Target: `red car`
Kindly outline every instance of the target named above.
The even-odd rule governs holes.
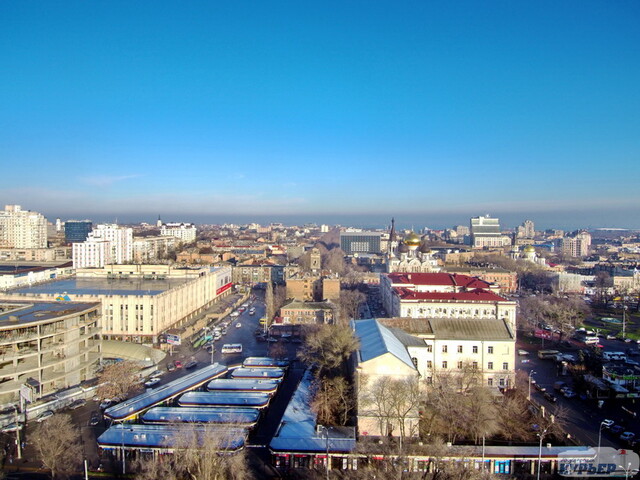
[[[174,363],[176,369],[181,369],[183,366],[182,362],[180,360],[176,360]]]

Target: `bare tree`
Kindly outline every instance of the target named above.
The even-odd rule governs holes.
[[[173,462],[173,468],[178,479],[203,480],[243,480],[252,478],[247,462],[244,450],[236,453],[225,455],[221,454],[226,448],[233,437],[237,434],[238,430],[232,427],[225,429],[208,425],[184,425],[181,432],[171,443],[174,449]]]
[[[346,379],[342,376],[337,376],[332,378],[324,377],[317,379],[314,383],[314,392],[311,404],[311,408],[318,416],[318,423],[325,425],[344,425],[347,423],[352,406],[352,400],[351,389]]]
[[[339,308],[340,313],[339,316],[339,320],[341,323],[346,325],[350,320],[359,318],[359,311],[360,305],[366,301],[366,295],[358,290],[351,290],[343,289],[340,291]]]
[[[170,461],[167,456],[161,456],[155,460],[155,458],[141,457],[136,460],[131,467],[131,470],[136,471],[135,478],[137,480],[156,480],[160,479],[165,480],[179,480]]]
[[[298,357],[303,361],[309,364],[317,364],[319,369],[318,375],[324,370],[330,370],[335,369],[341,365],[358,347],[358,341],[349,327],[334,325],[319,325],[316,330],[308,333],[302,346],[298,353]]]
[[[102,398],[119,399],[124,399],[131,393],[141,389],[139,381],[139,373],[140,367],[138,363],[130,361],[125,361],[106,366],[98,376],[99,386],[96,393]]]
[[[268,352],[269,350],[269,356],[273,358],[280,359],[285,358],[287,355],[287,350],[285,346],[281,343],[280,342],[276,342],[269,345]]]
[[[266,316],[268,322],[271,322],[275,315],[275,302],[273,285],[271,281],[267,281],[265,296]]]
[[[345,273],[346,269],[345,259],[344,261],[345,252],[339,248],[336,248],[329,250],[327,254],[322,257],[323,267],[328,270],[335,273],[341,274]]]
[[[81,467],[82,449],[79,442],[80,433],[71,421],[71,416],[64,414],[56,414],[44,423],[39,423],[32,435],[31,442],[35,447],[37,453],[44,466],[50,470],[52,479],[59,475],[63,477],[75,472]]]

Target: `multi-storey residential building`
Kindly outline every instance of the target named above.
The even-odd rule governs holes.
[[[286,297],[303,302],[307,301],[338,300],[340,296],[340,280],[337,276],[325,277],[319,275],[305,274],[299,273],[286,279]]]
[[[95,370],[99,364],[101,356],[100,302],[85,302],[79,303],[63,301],[36,302],[24,298],[14,301],[0,300],[0,404],[17,403],[20,388],[26,384],[33,388],[34,399],[51,394],[60,389],[70,387],[95,377]]]
[[[170,236],[152,236],[148,237],[135,237],[133,241],[133,260],[138,263],[146,263],[153,262],[164,256],[166,256],[168,252],[174,249],[179,241],[176,237]]]
[[[498,218],[493,218],[488,215],[484,216],[474,217],[470,218],[470,226],[471,244],[473,248],[499,248],[512,244],[510,239],[507,235],[502,235]]]
[[[123,227],[116,225],[111,225],[99,224],[93,231],[89,233],[88,239],[84,242],[73,244],[73,254],[74,268],[101,268],[108,264],[114,263],[119,264],[127,263],[133,261],[133,236],[131,228]]]
[[[39,262],[52,262],[61,260],[72,259],[72,248],[70,247],[63,246],[60,247],[24,249],[2,248],[0,250],[0,260],[5,261],[16,261]]]
[[[269,282],[277,284],[285,284],[284,275],[285,267],[268,260],[261,261],[253,259],[233,267],[233,283],[249,285],[262,284]]]
[[[348,256],[356,253],[365,253],[378,254],[382,252],[381,247],[381,241],[382,233],[376,232],[359,231],[357,232],[340,232],[340,247]]]
[[[589,255],[591,243],[591,236],[587,231],[582,231],[571,236],[562,238],[561,243],[561,250],[563,255],[574,257],[585,257]]]
[[[42,214],[22,209],[20,205],[6,205],[4,210],[0,212],[0,247],[26,249],[38,249],[47,247],[47,220]]]
[[[197,230],[194,224],[188,223],[169,223],[161,225],[160,236],[170,236],[175,237],[179,239],[184,243],[190,243],[195,242],[196,238]]]
[[[92,230],[92,222],[89,220],[68,220],[64,224],[65,243],[75,243],[82,242],[86,241],[89,235]]]
[[[274,322],[278,325],[295,325],[332,323],[334,318],[335,305],[330,302],[306,302],[292,301],[280,309],[280,317]]]
[[[479,320],[496,319],[503,319],[508,322],[512,329],[515,329],[516,303],[499,295],[499,287],[474,277],[439,272],[441,273],[394,273],[380,276],[380,290],[383,304],[387,312],[394,317],[433,318],[470,318]]]

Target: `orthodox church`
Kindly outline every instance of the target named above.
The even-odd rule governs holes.
[[[413,232],[408,235],[402,240],[396,240],[395,221],[393,218],[389,238],[387,258],[387,272],[392,273],[396,272],[403,273],[425,273],[438,272],[442,269],[438,266],[437,260],[433,256],[434,252],[428,246],[425,239]]]

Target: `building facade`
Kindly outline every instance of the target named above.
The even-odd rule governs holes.
[[[470,226],[471,246],[474,248],[499,248],[510,245],[511,241],[509,237],[501,234],[499,220],[498,218],[493,218],[488,215],[484,216],[474,217],[470,218]]]
[[[22,209],[20,205],[6,205],[4,210],[0,212],[0,247],[8,248],[29,249],[39,249],[47,247],[47,220],[42,214]]]
[[[197,230],[194,224],[188,223],[168,223],[166,224],[162,224],[160,232],[160,236],[169,236],[177,238],[184,243],[190,243],[195,242],[197,234]]]
[[[65,243],[75,243],[82,242],[86,241],[92,229],[93,223],[89,220],[68,220],[64,223]]]
[[[381,246],[381,240],[382,234],[378,232],[370,232],[363,231],[359,232],[340,232],[340,248],[348,255],[352,255],[358,253],[363,253],[378,254],[382,253]]]
[[[131,228],[123,227],[116,225],[99,224],[94,230],[90,232],[86,241],[73,244],[73,256],[74,268],[101,268],[106,265],[115,263],[118,264],[128,263],[133,261],[133,233]]]
[[[32,388],[35,399],[78,384],[95,377],[95,371],[101,359],[101,330],[100,326],[101,306],[99,302],[34,302],[23,299],[18,301],[0,301],[0,404],[15,403],[18,399],[20,388],[26,384]]]
[[[175,249],[179,241],[176,237],[170,236],[152,236],[148,237],[134,237],[133,244],[133,261],[139,263],[151,263],[166,256],[171,251]]]
[[[562,238],[561,243],[561,251],[564,256],[577,257],[579,258],[588,256],[590,252],[591,240],[591,235],[587,232],[583,231],[567,237]]]

